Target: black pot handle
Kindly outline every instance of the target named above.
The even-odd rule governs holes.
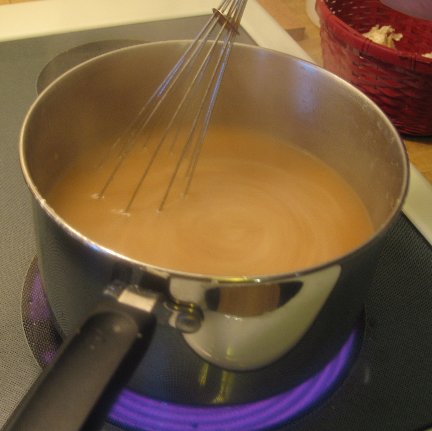
[[[64,342],[52,364],[47,367],[17,408],[2,431],[22,431],[26,430],[39,431],[95,431],[102,427],[105,418],[120,391],[128,381],[145,353],[155,329],[156,320],[155,315],[118,302],[115,298],[107,298],[90,314],[81,327]]]

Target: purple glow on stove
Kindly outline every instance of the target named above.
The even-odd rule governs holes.
[[[46,351],[41,354],[41,358],[44,362],[46,364],[50,364],[54,359],[56,355],[56,352],[54,351]]]
[[[354,348],[356,336],[356,330],[350,336],[339,352],[327,365],[324,369],[300,385],[284,393],[261,401],[233,406],[208,406],[200,407],[183,405],[160,401],[145,397],[127,389],[121,393],[110,413],[109,418],[114,424],[135,430],[156,431],[247,431],[257,431],[284,424],[288,422],[311,407],[330,391],[338,379],[343,375]]]
[[[42,281],[39,272],[34,274],[34,275],[32,288],[30,292],[30,299],[29,317],[32,322],[47,321],[50,317],[50,310],[47,303],[45,296],[40,293],[43,292]]]

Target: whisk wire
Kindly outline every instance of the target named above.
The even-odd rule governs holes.
[[[168,96],[171,89],[189,64],[194,60],[200,47],[199,46],[200,41],[203,37],[207,39],[214,26],[214,17],[211,17],[197,35],[197,38],[189,46],[165,78],[157,88],[132,121],[124,130],[112,145],[109,152],[105,153],[99,164],[100,167],[113,151],[120,146],[120,152],[119,159],[102,188],[97,197],[102,198],[107,189],[122,165],[124,160],[132,149],[136,138],[140,133],[149,123],[162,103]]]
[[[221,83],[224,70],[226,66],[231,49],[231,46],[229,46],[225,52],[223,57],[221,57],[221,64],[222,72],[216,76],[216,81],[215,86],[211,94],[211,99],[209,107],[206,112],[205,118],[198,141],[198,144],[196,145],[194,153],[191,159],[190,167],[189,167],[187,175],[187,180],[184,192],[186,196],[190,188],[191,183],[194,176],[195,170],[208,128],[210,121],[211,116],[216,100],[219,88]]]
[[[200,131],[186,174],[186,185],[183,194],[185,196],[188,192],[202,147],[216,99],[222,76],[230,50],[230,45],[226,45],[219,58],[218,63],[210,79],[211,84],[209,84],[203,97],[207,100],[210,94],[210,101],[206,110],[203,103],[194,119],[192,128],[189,134],[188,138],[178,159],[177,163],[159,207],[159,211],[162,211],[167,200],[187,150],[190,146],[197,128],[199,119],[204,111],[204,121],[201,127]]]
[[[206,135],[218,92],[231,50],[234,38],[238,32],[239,25],[247,0],[224,0],[218,9],[213,9],[213,14],[171,70],[123,133],[117,138],[107,153],[111,153],[119,148],[118,158],[114,166],[100,191],[95,197],[103,198],[108,188],[115,178],[127,157],[133,149],[138,137],[151,130],[150,124],[158,112],[160,116],[161,105],[170,97],[174,97],[176,88],[181,84],[187,86],[176,103],[176,108],[167,123],[158,142],[154,148],[123,212],[128,214],[143,184],[174,125],[187,115],[187,102],[191,100],[193,94],[197,97],[198,91],[203,91],[197,111],[193,116],[189,132],[182,146],[160,204],[158,210],[162,212],[187,153],[191,153],[187,169],[183,197],[188,193],[190,186]],[[210,43],[210,37],[219,25],[219,30]],[[201,83],[204,79],[209,79],[202,90]],[[147,146],[149,139],[148,135],[142,147]],[[172,151],[177,137],[170,146]],[[216,55],[216,48],[220,48],[219,54]],[[213,69],[208,71],[211,64]],[[222,42],[222,35],[226,36]]]
[[[169,120],[167,125],[145,169],[138,182],[124,211],[126,213],[128,213],[143,183],[149,172],[170,132],[175,121],[182,111],[185,106],[185,104],[194,88],[195,85],[202,75],[210,59],[211,52],[214,48],[219,40],[222,33],[222,30],[221,30],[211,48],[208,52],[192,79],[190,85],[184,93],[172,116]],[[184,155],[190,142],[189,138],[183,148],[179,160],[169,182],[168,187],[165,193],[165,197],[168,195],[177,173]],[[162,204],[158,207],[161,211],[166,198],[163,199]],[[194,119],[194,125],[192,131],[195,129],[196,122]],[[198,116],[195,117],[197,120]]]

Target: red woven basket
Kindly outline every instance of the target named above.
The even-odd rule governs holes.
[[[432,59],[421,55],[432,52],[432,21],[410,17],[385,6],[378,0],[317,0],[316,8],[321,24],[321,41],[324,67],[350,82],[365,93],[381,107],[399,131],[404,134],[421,136],[432,135]],[[397,33],[402,33],[402,39],[395,43],[396,48],[389,48],[373,42],[361,35],[376,25],[391,25]]]

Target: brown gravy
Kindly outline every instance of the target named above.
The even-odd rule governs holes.
[[[89,154],[77,160],[51,188],[47,201],[65,221],[90,239],[121,254],[140,261],[169,269],[211,275],[262,275],[288,272],[319,264],[340,256],[358,246],[371,236],[373,229],[367,210],[352,188],[336,172],[314,157],[274,137],[247,130],[214,128],[209,131],[188,195],[182,198],[183,185],[176,185],[162,212],[157,211],[173,167],[174,157],[169,150],[162,150],[161,157],[150,172],[128,215],[121,214],[120,210],[126,206],[139,176],[143,171],[148,152],[139,148],[131,153],[101,199],[94,199],[94,194],[100,191],[115,162],[114,157],[98,168],[96,158]]]

